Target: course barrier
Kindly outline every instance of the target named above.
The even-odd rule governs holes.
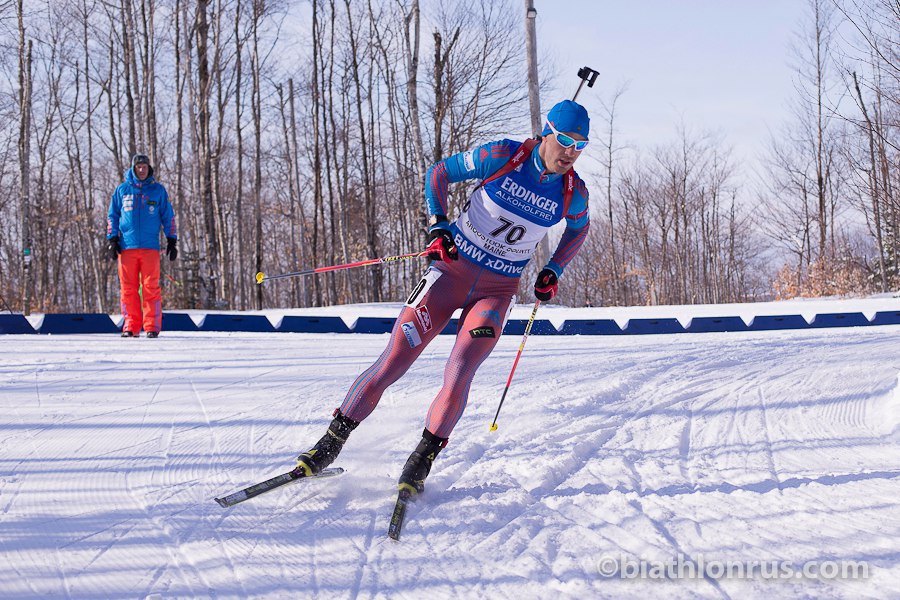
[[[106,333],[120,333],[122,328],[115,324],[110,316],[106,314],[90,313],[83,314],[75,313],[67,313],[63,314],[46,314],[38,330],[39,334],[83,334]]]
[[[35,334],[36,332],[24,315],[18,314],[0,314],[0,334]]]
[[[862,312],[828,313],[816,314],[810,323],[799,314],[757,316],[748,324],[739,316],[705,317],[693,317],[686,328],[675,318],[641,318],[628,320],[624,328],[612,319],[566,319],[557,327],[548,319],[536,319],[532,326],[530,335],[632,335],[790,330],[824,328],[841,328],[900,324],[900,311],[877,311],[870,320]],[[392,317],[360,317],[348,326],[340,316],[322,316],[292,315],[284,316],[276,326],[266,316],[257,314],[209,314],[200,319],[200,325],[187,313],[163,312],[162,331],[198,332],[362,333],[381,334],[391,333],[396,319]],[[109,315],[90,313],[67,313],[63,314],[45,314],[41,323],[36,330],[22,314],[0,314],[0,334],[102,334],[121,332],[121,323],[116,324]],[[524,334],[528,319],[509,319],[503,330],[504,335],[520,336]],[[441,335],[457,335],[458,319],[453,318],[441,331]]]
[[[731,317],[693,317],[685,331],[692,333],[731,332],[740,331],[747,331],[749,326],[739,317]]]
[[[748,328],[749,331],[762,331],[783,330],[806,329],[810,327],[807,321],[800,315],[795,314],[793,315],[770,315],[756,316],[751,322]]]
[[[233,332],[275,332],[276,330],[268,319],[263,315],[223,314],[210,314],[205,316],[200,325],[199,330],[204,331]]]
[[[629,335],[660,334],[684,333],[685,329],[677,319],[671,318],[661,318],[657,319],[629,319],[623,331],[624,334]]]

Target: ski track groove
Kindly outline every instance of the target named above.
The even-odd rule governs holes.
[[[353,599],[358,598],[361,591],[363,581],[369,566],[369,557],[375,535],[375,528],[379,517],[373,509],[365,511],[368,521],[365,539],[361,545],[355,540],[352,541],[353,545],[359,552],[362,559],[357,567],[350,592]]]
[[[483,585],[474,582],[468,585],[457,582],[453,572],[441,561],[431,567],[447,574],[443,579],[451,590],[450,598],[475,598],[484,597]],[[422,504],[417,506],[415,501],[408,506],[414,510],[418,508],[418,519],[422,522],[432,517],[432,513],[439,507],[441,503],[428,502],[428,498],[423,498]],[[425,526],[420,529],[421,540],[419,544],[429,548],[436,548],[440,547],[439,541],[431,542],[432,538],[447,533],[441,529],[433,536]],[[456,567],[456,571],[464,570],[468,572],[473,570],[472,565],[478,566],[469,552],[455,557],[457,561],[465,562],[465,569]],[[447,490],[461,480],[462,476],[457,476],[449,485],[439,490],[440,497],[446,494]],[[477,461],[472,461],[462,475],[468,475]],[[390,511],[393,507],[392,501],[385,514],[390,518]],[[407,521],[415,516],[408,511],[406,517]],[[384,543],[392,543],[384,532],[385,538]],[[483,453],[485,449],[481,446],[479,450]],[[402,536],[400,543],[405,542]],[[404,525],[404,536],[406,531],[406,526]],[[459,592],[461,587],[465,592]]]
[[[650,523],[653,528],[674,550],[673,556],[682,555],[686,558],[688,562],[697,563],[692,555],[684,549],[674,536],[663,523],[647,514],[640,498],[628,500],[628,504],[633,508],[645,519]],[[732,600],[729,595],[715,579],[711,578],[708,574],[704,573],[702,579],[708,583],[718,594],[723,600]]]
[[[681,432],[679,440],[679,456],[680,454],[679,467],[680,473],[682,477],[688,485],[692,485],[696,479],[692,476],[690,464],[692,451],[691,445],[692,441],[691,437],[694,418],[694,412],[689,403],[687,408],[688,414]]]
[[[54,551],[54,562],[60,578],[63,591],[67,599],[72,599],[71,587],[61,560],[59,548],[55,548]]]
[[[162,536],[166,541],[164,545],[166,553],[172,561],[182,585],[188,590],[192,596],[196,595],[192,581],[192,577],[187,574],[191,570],[194,580],[199,581],[209,589],[210,585],[205,576],[192,559],[182,548],[182,543],[186,540],[175,533],[175,528],[169,525],[165,520],[179,513],[189,509],[189,507],[166,515],[157,515],[155,509],[158,503],[149,504],[144,501],[144,496],[139,495],[134,489],[129,472],[125,470],[123,478],[125,490],[132,503],[135,510],[144,514],[146,518],[142,521],[152,525]],[[105,551],[110,550],[122,537],[113,540]],[[144,595],[148,595],[153,592],[151,588],[147,588]],[[189,569],[185,568],[184,564],[188,565]]]
[[[181,532],[181,538],[187,540],[204,525],[202,532],[215,539],[216,545],[233,580],[231,584],[239,589],[242,596],[247,597],[247,589],[226,541],[219,532],[220,527],[228,517],[227,511],[218,514],[205,510],[205,504],[189,505],[188,509],[201,508],[202,514],[194,520],[195,524]],[[226,469],[222,462],[219,442],[211,423],[206,407],[192,378],[188,378],[188,382],[209,430],[209,437],[212,441],[214,454],[213,459],[214,467],[190,481],[180,483],[177,490],[172,493],[171,498],[213,478],[223,474],[230,487],[234,482],[232,472],[241,465]],[[171,455],[171,448],[175,435],[175,414],[169,429],[169,435],[164,454],[167,465]],[[206,580],[202,579],[209,592],[214,594],[214,586]],[[168,518],[179,515],[183,510],[169,513]],[[259,542],[255,541],[254,548]]]
[[[763,426],[762,431],[764,436],[765,446],[765,453],[767,464],[772,480],[776,484],[779,495],[783,494],[783,483],[779,477],[772,446],[771,425],[770,426],[769,412],[762,387],[758,387],[758,398],[762,421]]]
[[[201,525],[201,519],[194,520],[194,526],[181,531],[167,521],[195,508],[195,505],[189,505],[181,509],[162,514],[157,509],[160,503],[194,487],[198,482],[209,478],[207,473],[175,489],[169,488],[172,493],[167,496],[160,496],[156,489],[147,494],[139,494],[132,485],[130,473],[126,471],[124,475],[125,489],[135,506],[146,515],[146,522],[150,523],[170,542],[166,544],[166,551],[172,559],[182,586],[194,596],[194,581],[204,585],[208,594],[213,588],[209,581],[187,553],[182,551],[182,546]],[[161,455],[157,454],[162,464],[162,473],[168,473],[167,467],[171,465],[171,451],[175,436],[175,420],[179,413],[173,410],[170,424],[163,436],[165,440]],[[140,420],[140,427],[144,428],[151,407],[156,404],[163,383],[161,382],[155,388],[149,401],[142,404],[144,411]],[[150,581],[145,587],[144,595],[154,594],[153,587],[162,575],[171,571],[167,567],[156,570]],[[125,448],[118,447],[115,451],[151,444],[159,445],[160,438],[156,437]],[[153,481],[156,469],[152,468],[146,476],[147,483]],[[146,503],[149,493],[153,501]],[[230,558],[226,554],[226,561],[232,564]],[[205,417],[205,409],[201,403],[201,407]],[[190,568],[184,568],[186,563]],[[114,541],[107,550],[114,545]]]

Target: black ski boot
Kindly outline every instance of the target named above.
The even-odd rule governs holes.
[[[347,417],[338,410],[326,433],[311,449],[301,454],[298,458],[297,467],[305,472],[306,477],[317,474],[332,463],[337,457],[350,434],[360,423]]]
[[[423,436],[417,447],[409,457],[400,476],[398,486],[401,492],[405,490],[414,496],[424,491],[424,482],[430,471],[433,461],[442,449],[446,446],[448,439],[436,436],[425,428],[423,432]]]

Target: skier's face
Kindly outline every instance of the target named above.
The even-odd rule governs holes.
[[[583,152],[576,149],[576,145],[572,144],[568,147],[564,147],[562,143],[556,139],[561,133],[566,138],[566,142],[573,140],[582,141],[586,139],[579,134],[572,132],[557,132],[544,137],[544,142],[540,147],[540,155],[548,172],[555,173],[563,173],[569,170],[577,159]]]
[[[149,172],[149,165],[145,163],[137,163],[133,168],[134,173],[137,179],[142,181],[148,176]]]

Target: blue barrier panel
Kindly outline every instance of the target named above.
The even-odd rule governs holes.
[[[748,328],[749,331],[786,330],[791,329],[806,329],[810,326],[801,315],[769,315],[765,316],[757,316],[751,322]]]
[[[35,334],[35,331],[23,314],[0,314],[0,334]]]
[[[284,317],[277,329],[278,332],[305,333],[350,333],[350,330],[344,322],[342,318],[334,316],[325,316],[321,317],[309,316],[299,316],[293,315]]]
[[[880,312],[876,312],[870,323],[872,325],[883,325],[900,324],[900,311],[882,311]]]
[[[749,326],[739,317],[731,316],[729,317],[697,317],[693,318],[686,329],[687,333],[724,332],[747,331]]]
[[[859,326],[869,326],[871,322],[861,313],[828,313],[826,314],[817,314],[810,324],[810,328],[852,327]]]
[[[42,334],[72,334],[95,333],[118,333],[122,330],[114,323],[109,315],[92,313],[86,314],[66,313],[62,314],[46,314],[38,331]]]
[[[456,335],[458,331],[459,320],[455,318],[452,318],[440,333],[442,335]]]
[[[536,319],[531,327],[530,335],[557,335],[557,330],[549,320],[543,319]],[[503,335],[523,335],[529,319],[509,319],[506,324],[503,330]]]
[[[686,332],[684,328],[677,319],[671,318],[662,318],[658,319],[630,319],[623,330],[624,334],[632,335],[635,334],[659,334],[682,333]]]
[[[208,332],[214,331],[227,332],[252,332],[256,333],[271,332],[276,331],[267,318],[263,315],[209,314],[204,319],[198,330]]]
[[[195,332],[200,330],[188,314],[184,313],[173,313],[163,312],[162,321],[162,331],[188,331]]]
[[[608,319],[598,319],[596,320],[565,320],[558,332],[559,335],[622,335],[622,329],[614,320]]]
[[[352,330],[353,333],[363,333],[372,334],[391,333],[396,319],[389,317],[361,317],[357,319],[356,324]]]

